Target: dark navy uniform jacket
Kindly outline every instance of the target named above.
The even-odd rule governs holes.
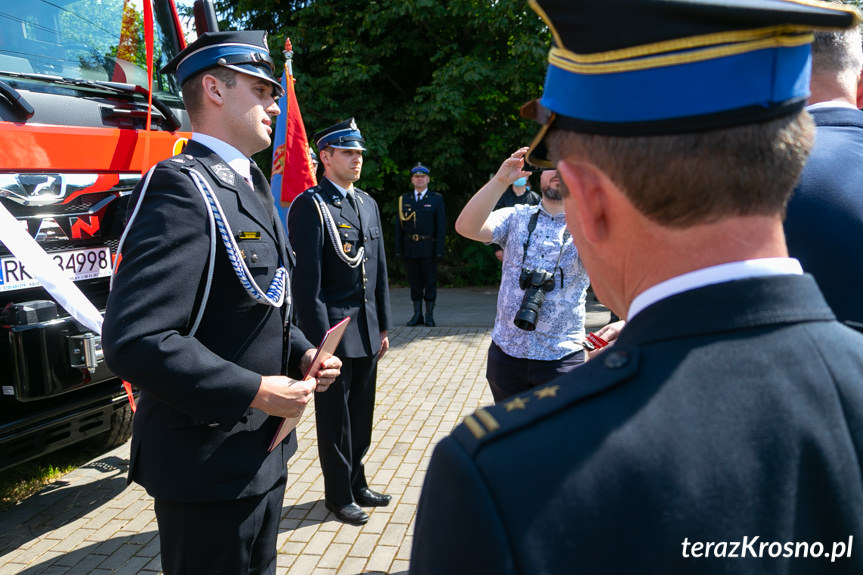
[[[297,264],[292,277],[293,292],[296,300],[299,323],[311,342],[320,342],[328,328],[345,318],[352,317],[335,355],[341,357],[355,358],[375,356],[381,348],[380,332],[390,329],[390,305],[385,252],[380,216],[377,204],[369,195],[355,188],[360,218],[332,182],[324,178],[321,184],[307,190],[293,201],[288,214],[288,228],[291,240],[296,247]],[[323,225],[321,215],[312,198],[315,193],[319,194],[336,223],[339,238],[336,245]],[[337,256],[336,249],[353,258],[361,246],[365,247],[365,264],[352,269]]]
[[[396,223],[396,255],[414,259],[433,258],[442,258],[445,250],[446,218],[443,196],[438,193],[427,190],[421,202],[416,201],[414,192],[404,194],[401,199],[402,218]],[[414,235],[427,236],[427,238],[414,241],[410,237]]]
[[[785,231],[790,255],[800,260],[804,270],[815,277],[827,301],[841,321],[850,320],[863,323],[863,207],[863,111],[847,108],[825,108],[810,111],[817,125],[815,146],[807,161],[796,189],[788,205]]]
[[[610,349],[552,383],[475,412],[435,447],[418,507],[410,574],[684,574],[776,574],[863,573],[863,555],[859,549],[863,526],[863,336],[837,322],[811,276],[782,276],[726,282],[685,292],[655,303],[633,318]],[[783,557],[788,542],[824,543],[828,557],[804,558]],[[749,552],[764,543],[780,542],[779,557],[752,558]],[[692,556],[694,542],[728,543],[717,551],[726,558],[704,558],[704,544]],[[853,535],[852,556],[829,560],[833,542],[847,543]]]
[[[203,297],[212,235],[203,198],[184,169],[194,168],[208,180],[235,235],[245,232],[259,232],[260,239],[237,240],[253,278],[265,291],[280,264],[290,269],[294,259],[281,226],[274,226],[272,204],[265,206],[239,175],[207,147],[192,141],[182,154],[157,164],[139,212],[131,223],[107,305],[102,340],[106,362],[115,374],[142,389],[133,426],[130,476],[155,497],[179,501],[217,501],[264,493],[285,475],[287,460],[297,447],[294,434],[270,455],[266,452],[279,420],[249,406],[259,388],[261,376],[282,374],[283,352],[289,353],[288,365],[296,366],[302,354],[312,346],[296,326],[286,334],[283,308],[256,303],[246,292],[228,262],[226,249],[217,238],[214,276],[202,321],[194,337],[188,336]],[[129,205],[133,209],[141,190],[138,186]]]

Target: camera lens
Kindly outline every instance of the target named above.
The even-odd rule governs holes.
[[[534,287],[526,291],[521,306],[514,319],[514,324],[519,328],[526,331],[532,331],[536,329],[536,325],[540,309],[545,299],[545,292],[538,288]]]

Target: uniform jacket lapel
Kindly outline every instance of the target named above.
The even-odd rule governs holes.
[[[347,199],[342,197],[341,193],[328,179],[324,178],[321,186],[323,193],[324,199],[330,207],[337,222],[341,219],[346,221],[358,229],[361,229],[361,224],[359,216],[354,211]]]

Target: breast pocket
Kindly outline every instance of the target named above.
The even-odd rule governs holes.
[[[252,240],[239,240],[237,244],[240,251],[240,256],[248,269],[252,277],[263,291],[267,290],[269,283],[272,279],[279,264],[276,246],[273,242],[262,239],[254,239]]]
[[[342,246],[335,246],[348,256],[351,257],[355,256],[360,245],[360,230],[354,227],[348,228],[341,228],[339,232],[339,238]]]

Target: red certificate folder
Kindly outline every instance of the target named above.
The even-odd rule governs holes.
[[[324,361],[333,356],[350,320],[349,316],[330,328],[325,334],[318,348],[310,366],[304,375],[303,380],[311,379],[311,374],[316,372]],[[287,435],[296,427],[303,413],[296,417],[288,417],[284,418],[277,429],[276,433],[268,448],[269,453],[288,436]]]

